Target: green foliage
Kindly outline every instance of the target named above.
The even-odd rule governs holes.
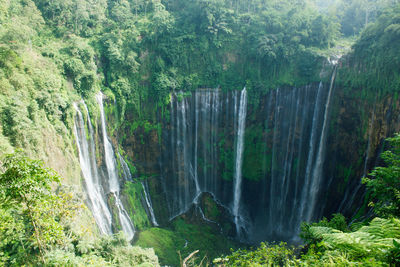
[[[50,170],[43,168],[43,162],[31,160],[19,153],[15,154],[10,154],[5,157],[2,166],[5,170],[0,177],[0,185],[1,207],[4,211],[6,216],[5,220],[6,224],[11,224],[11,228],[18,227],[21,232],[25,232],[25,238],[28,242],[20,246],[29,248],[31,255],[38,248],[42,257],[45,249],[50,245],[59,242],[63,242],[64,238],[62,228],[57,222],[57,209],[55,209],[57,202],[56,196],[51,193],[51,183],[59,181],[58,176]],[[9,246],[18,241],[13,239],[7,230],[1,234],[7,237],[2,244],[3,248]],[[19,254],[24,252],[17,248],[16,252],[16,256],[13,252],[9,257],[17,262],[21,260]],[[26,221],[26,229],[20,228]]]
[[[400,11],[400,5],[398,4],[383,11],[378,18],[376,23],[369,25],[362,33],[360,39],[353,45],[353,51],[346,59],[346,66],[340,72],[338,76],[340,82],[355,87],[362,87],[366,90],[374,90],[383,93],[398,91],[400,80],[398,67],[400,64],[399,50],[400,51],[399,39],[400,37],[398,29],[399,21],[398,15]]]
[[[394,241],[397,242],[400,236],[400,221],[397,219],[388,219],[375,218],[369,225],[361,227],[360,229],[354,232],[344,233],[338,230],[327,227],[316,226],[309,229],[311,235],[314,240],[321,240],[315,244],[314,249],[319,252],[322,257],[325,256],[333,251],[339,251],[347,254],[348,258],[353,261],[368,262],[371,258],[381,263],[389,261],[389,251],[394,248]]]
[[[135,226],[138,230],[142,230],[147,228],[151,226],[148,216],[146,212],[143,207],[141,200],[144,193],[141,184],[137,182],[136,183],[130,182],[126,182],[124,187],[123,194],[126,197],[128,205],[127,211]]]
[[[282,242],[278,244],[270,244],[262,242],[258,248],[254,250],[248,250],[240,249],[234,252],[230,255],[224,258],[215,259],[214,263],[218,264],[219,262],[223,266],[239,266],[243,267],[248,266],[297,266],[295,258],[294,247],[289,247],[284,243]]]
[[[207,225],[198,225],[185,222],[183,219],[179,218],[172,223],[171,229],[151,228],[140,233],[139,238],[136,244],[142,247],[153,247],[160,260],[160,263],[169,265],[178,266],[180,265],[180,257],[183,259],[195,250],[199,250],[197,257],[196,264],[200,264],[201,260],[205,264],[223,252],[227,253],[230,248],[235,248],[238,246],[228,239]]]
[[[71,0],[67,1],[57,0],[53,1],[41,0],[35,0],[36,5],[41,11],[48,24],[52,26],[59,33],[67,33],[72,31],[76,34],[81,34],[87,36],[89,36],[101,29],[102,22],[105,20],[105,15],[107,4],[107,0],[95,1],[89,1]],[[94,23],[95,20],[98,23]]]
[[[389,262],[390,264],[395,266],[400,264],[400,244],[395,240],[393,240],[393,245],[394,247],[390,250],[389,255]]]
[[[247,179],[256,181],[262,178],[265,171],[264,154],[265,144],[264,146],[265,140],[263,133],[262,126],[255,126],[246,129],[245,142],[244,158],[243,167],[243,177]]]
[[[71,143],[72,113],[69,103],[81,97],[88,98],[101,88],[117,102],[117,119],[121,125],[128,124],[126,119],[139,118],[132,128],[142,127],[145,133],[162,128],[158,123],[159,113],[169,102],[171,90],[190,91],[199,87],[220,87],[226,90],[241,88],[246,82],[252,104],[256,105],[258,93],[280,85],[300,85],[319,79],[321,52],[331,46],[337,37],[340,21],[344,34],[353,34],[360,31],[362,14],[370,6],[361,1],[342,2],[344,13],[336,18],[318,12],[309,2],[289,0],[275,2],[259,0],[251,1],[207,0],[196,1],[174,0],[122,0],[118,1],[96,0],[0,0],[0,154],[18,147],[25,147],[29,153],[51,160],[55,158],[53,164],[70,164],[64,158],[74,158]],[[75,203],[69,204],[67,196],[62,197],[51,192],[49,183],[34,179],[9,180],[14,187],[2,187],[1,198],[9,197],[0,204],[0,261],[6,265],[39,264],[40,248],[47,264],[56,266],[75,265],[122,266],[148,264],[157,265],[155,256],[151,251],[132,248],[118,236],[91,243],[70,230],[66,219],[68,211],[65,207],[74,207]],[[344,82],[389,90],[398,90],[399,78],[398,38],[399,34],[398,8],[383,12],[377,23],[367,28],[355,46],[353,54],[349,59],[349,68],[339,75]],[[177,220],[172,226],[174,233],[155,228],[142,232],[143,242],[149,245],[153,240],[157,252],[168,251],[162,256],[164,262],[179,264],[175,248],[180,247],[184,257],[199,247],[201,257],[206,254],[210,257],[232,245],[207,227],[193,226]],[[375,170],[375,180],[365,180],[375,198],[380,198],[375,203],[375,210],[384,215],[398,215],[398,190],[390,175],[398,175],[395,168]],[[339,244],[332,241],[330,247],[320,244],[323,249],[313,249],[321,254],[307,256],[309,261],[334,262],[348,264],[362,253],[359,247],[353,246],[350,255],[343,249],[334,249]],[[125,193],[135,225],[141,230],[150,225],[140,201],[141,189],[140,184],[126,183]],[[318,240],[339,238],[326,235],[345,234],[334,231],[323,233],[326,227],[347,231],[343,217],[335,216],[333,220],[321,222],[320,228],[308,225],[309,236]],[[292,257],[292,250],[283,245],[273,246],[265,245],[260,250],[261,254],[271,254],[265,261],[281,264]],[[255,131],[246,138],[246,155],[260,155],[260,146],[250,146],[252,139],[257,141],[259,132]],[[218,143],[221,153],[220,160],[230,167],[234,156],[224,141]],[[258,160],[244,168],[245,177],[256,180],[262,167]],[[396,262],[398,251],[397,240],[389,246],[386,239],[384,249],[390,250],[391,262]],[[26,160],[21,169],[39,169],[43,166],[38,162]],[[44,172],[32,172],[26,177],[50,177]],[[18,191],[22,182],[32,192]],[[231,178],[233,170],[227,169],[224,178]],[[388,153],[389,166],[397,164]],[[21,192],[32,199],[21,201]],[[56,148],[63,148],[58,157],[54,156]],[[210,207],[209,214],[215,214],[215,207]],[[60,137],[60,143],[53,141],[54,137]],[[369,244],[365,243],[360,248],[367,249]],[[184,249],[185,239],[190,243]],[[352,240],[358,240],[353,236],[346,236]],[[11,178],[11,170],[5,177]],[[385,179],[379,182],[380,175]]]
[[[300,236],[306,243],[311,244],[309,243],[314,243],[320,239],[315,239],[316,235],[310,233],[310,228],[322,227],[323,229],[328,228],[328,229],[332,229],[344,232],[349,232],[349,229],[346,222],[346,218],[342,215],[338,213],[339,214],[333,214],[331,220],[328,220],[328,219],[324,217],[323,219],[318,222],[310,223],[302,223]]]
[[[3,215],[1,224],[5,226],[0,232],[2,242],[0,243],[1,251],[8,253],[2,256],[2,261],[8,264],[17,265],[26,262],[43,262],[45,252],[55,246],[65,246],[67,242],[67,238],[64,231],[62,222],[65,217],[73,216],[74,211],[79,207],[69,201],[69,196],[61,194],[57,195],[52,192],[52,188],[53,182],[59,182],[59,177],[54,171],[43,166],[43,162],[29,159],[20,151],[15,154],[6,155],[2,163],[1,167],[3,171],[0,176],[0,197],[1,199],[0,210]],[[36,258],[40,256],[41,260]]]
[[[289,247],[283,243],[276,245],[261,243],[260,247],[254,250],[239,250],[224,258],[217,259],[213,262],[218,263],[222,266],[341,266],[388,266],[389,263],[394,263],[398,262],[400,229],[400,220],[396,219],[389,219],[375,218],[367,225],[354,232],[349,232],[347,226],[344,232],[336,229],[333,227],[342,228],[345,226],[343,216],[339,215],[335,215],[331,221],[323,220],[310,226],[302,228],[302,236],[307,239],[307,248],[296,254],[294,249]]]
[[[57,194],[52,189],[59,181],[59,176],[52,170],[44,167],[42,162],[30,159],[19,152],[15,154],[8,154],[1,163],[0,187],[0,266],[42,265],[53,266],[159,266],[157,257],[152,249],[144,249],[129,245],[122,232],[110,237],[106,236],[99,239],[89,239],[83,235],[73,230],[72,221],[76,214],[82,212],[83,205],[80,200],[76,200],[71,193],[67,194],[60,187]]]
[[[102,257],[107,261],[112,263],[112,266],[159,266],[157,257],[154,253],[154,249],[143,249],[139,247],[134,246],[130,246],[122,232],[119,233],[110,237],[103,237],[93,244],[93,249],[92,254],[98,255]]]
[[[204,201],[204,209],[203,207],[204,216],[212,220],[216,220],[220,214],[217,204],[214,200],[213,198],[208,195],[206,195],[206,196],[203,201]]]
[[[97,89],[96,84],[97,78],[96,74],[97,68],[94,59],[95,53],[92,47],[88,45],[87,40],[77,37],[73,37],[68,41],[68,45],[64,48],[60,50],[60,57],[63,61],[63,68],[66,78],[72,81],[74,87],[77,91],[80,94],[84,97],[87,97]]]
[[[151,228],[144,231],[139,234],[139,238],[136,245],[143,247],[153,248],[158,256],[160,260],[161,264],[179,265],[179,260],[178,256],[177,249],[181,248],[184,244],[184,240],[177,238],[173,232],[169,230],[158,228]]]
[[[144,249],[136,246],[132,246],[128,244],[122,232],[110,237],[106,236],[96,240],[95,242],[88,242],[85,240],[76,240],[77,244],[75,250],[64,250],[56,249],[51,251],[46,254],[46,266],[122,266],[139,266],[144,267],[159,266],[158,259],[153,249]]]
[[[395,137],[386,139],[390,146],[388,150],[385,151],[380,155],[386,165],[385,167],[375,167],[373,171],[369,174],[370,178],[365,177],[361,180],[367,185],[367,189],[370,193],[371,199],[370,205],[374,208],[375,213],[380,216],[389,217],[395,216],[396,217],[400,217],[400,186],[399,182],[400,172],[400,134],[396,134]]]
[[[12,50],[8,48],[4,47],[0,47],[0,66],[6,73],[6,74],[10,75],[10,73],[9,73],[12,69],[14,67],[20,68],[22,61],[20,57]]]

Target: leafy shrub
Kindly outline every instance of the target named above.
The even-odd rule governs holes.
[[[71,229],[70,222],[75,215],[82,208],[83,204],[75,199],[72,194],[63,192],[63,188],[59,188],[57,195],[51,188],[59,183],[59,177],[54,171],[43,166],[43,162],[27,158],[20,150],[15,154],[10,154],[5,157],[0,166],[2,170],[0,176],[0,265],[15,266],[27,265],[68,266],[159,266],[157,257],[152,249],[144,249],[130,245],[122,232],[112,236],[106,236],[91,240],[86,239]]]
[[[400,185],[399,181],[400,173],[400,134],[396,134],[395,137],[386,139],[389,143],[389,149],[383,152],[381,156],[387,166],[385,167],[377,167],[369,174],[370,178],[365,177],[362,181],[366,185],[371,197],[371,201],[369,205],[373,207],[375,212],[380,216],[387,217],[391,217],[393,216],[400,217]]]
[[[293,247],[288,247],[287,244],[282,242],[278,244],[270,244],[262,242],[258,248],[254,250],[249,251],[241,249],[235,251],[230,255],[222,259],[220,258],[213,261],[217,264],[222,264],[222,266],[236,266],[240,267],[253,266],[282,266],[295,265],[296,263],[294,249]]]
[[[346,222],[346,218],[343,215],[339,214],[333,214],[332,218],[330,221],[326,218],[324,217],[321,221],[312,223],[305,223],[307,222],[302,223],[300,237],[308,244],[314,243],[320,239],[320,236],[316,236],[310,233],[310,228],[313,227],[323,227],[342,231],[343,232],[348,232],[349,230]]]

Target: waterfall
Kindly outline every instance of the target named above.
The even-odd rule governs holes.
[[[247,93],[245,88],[241,91],[240,100],[238,115],[238,124],[237,122],[238,127],[236,145],[235,169],[234,180],[234,191],[233,212],[234,220],[236,227],[236,232],[239,237],[243,222],[243,218],[240,217],[240,210],[242,176],[242,170],[244,143],[244,138],[246,118],[247,108]]]
[[[288,240],[297,235],[302,221],[318,218],[320,210],[315,207],[320,199],[320,190],[325,181],[324,174],[324,166],[329,128],[329,113],[334,91],[333,84],[336,72],[334,71],[329,85],[321,83],[297,88],[278,88],[267,93],[260,101],[256,112],[247,114],[247,90],[225,92],[219,89],[199,89],[190,93],[177,92],[171,93],[170,117],[168,129],[163,138],[163,146],[161,163],[163,167],[161,176],[170,220],[194,207],[199,208],[201,194],[206,192],[211,194],[215,202],[226,209],[235,225],[237,237],[244,241],[258,242],[265,240]],[[246,164],[252,159],[245,158],[255,151],[263,151],[259,158],[265,162],[254,164],[260,166],[258,180],[247,179],[251,171]],[[255,143],[250,142],[245,154],[245,141],[253,139],[255,131],[259,131],[256,136],[257,140],[265,140],[263,148],[254,150]],[[257,124],[265,115],[265,126]],[[252,129],[246,130],[246,120],[248,125]],[[321,206],[326,205],[321,199]]]
[[[274,206],[276,206],[276,202],[273,200],[280,194],[275,193],[276,176],[275,173],[276,173],[275,168],[277,166],[276,161],[276,157],[277,145],[279,144],[278,139],[277,141],[279,130],[278,132],[279,124],[279,116],[281,109],[279,105],[279,91],[280,93],[279,87],[276,91],[275,98],[275,105],[274,114],[275,112],[274,121],[274,127],[272,143],[272,157],[271,164],[270,191],[269,196],[270,200],[269,205],[269,230],[272,231],[275,228],[271,227],[274,223],[273,220],[275,211]]]
[[[141,183],[143,190],[145,202],[148,210],[150,219],[153,225],[155,226],[159,226],[156,220],[150,196],[148,188],[147,181],[146,181],[141,182]],[[128,165],[118,151],[118,158],[122,168],[123,174],[123,178],[127,181],[133,181],[131,172]]]
[[[331,81],[328,93],[327,102],[326,100],[324,115],[322,131],[320,137],[319,147],[315,166],[314,167],[311,186],[309,194],[309,200],[308,202],[309,208],[305,218],[309,222],[312,218],[313,212],[315,208],[316,199],[318,194],[323,174],[323,165],[325,158],[325,153],[327,133],[328,116],[331,100],[332,93],[334,85],[334,82],[336,74],[336,70],[337,66],[335,66],[331,79]]]
[[[143,190],[144,195],[144,199],[146,204],[149,215],[151,221],[154,226],[159,226],[156,219],[153,208],[148,188],[147,181],[146,181],[141,182],[141,183]],[[131,172],[128,165],[118,151],[118,158],[122,168],[123,174],[123,178],[127,181],[133,181]]]
[[[175,117],[171,118],[174,123],[172,126],[175,130],[172,135],[172,140],[171,145],[173,148],[173,152],[176,157],[176,161],[173,162],[173,170],[177,177],[171,185],[174,192],[178,197],[174,199],[170,206],[172,215],[171,214],[171,219],[187,211],[193,202],[194,198],[193,182],[195,178],[195,175],[192,163],[192,153],[190,152],[192,148],[192,133],[191,129],[192,125],[189,109],[189,104],[187,98],[183,98],[173,103],[177,106],[172,108],[172,113],[175,108],[176,110]],[[177,98],[177,94],[173,94],[174,99]]]
[[[128,165],[118,151],[118,159],[121,165],[123,173],[123,177],[125,181],[133,181],[131,172]]]
[[[153,208],[149,193],[148,194],[147,182],[145,181],[141,183],[143,189],[145,200],[148,210],[150,214],[150,217],[151,221],[154,226],[159,226],[156,220],[156,219]]]
[[[74,130],[76,140],[79,154],[79,159],[82,172],[84,178],[85,186],[88,198],[88,204],[91,210],[95,220],[102,234],[111,234],[112,232],[111,228],[112,222],[112,218],[111,213],[106,203],[105,196],[101,186],[96,164],[95,153],[94,137],[92,125],[90,119],[88,111],[87,114],[87,120],[89,135],[89,139],[86,138],[85,125],[82,114],[77,104],[74,102],[74,108],[76,111]],[[82,102],[86,110],[87,111],[86,105]]]
[[[193,205],[199,204],[199,198],[202,192],[208,192],[214,195],[218,192],[217,175],[218,169],[215,163],[218,159],[218,148],[217,144],[218,138],[219,119],[221,107],[220,102],[220,89],[204,89],[193,92],[191,96],[183,97],[183,92],[175,92],[171,93],[169,150],[165,156],[170,163],[170,173],[163,175],[164,179],[164,186],[167,196],[167,204],[171,219],[184,213]],[[164,166],[169,164],[161,164]]]
[[[132,240],[135,234],[135,230],[132,221],[131,221],[127,212],[124,208],[122,203],[120,199],[119,192],[111,192],[113,195],[115,200],[115,204],[117,208],[121,226],[122,230],[125,234],[128,240]]]
[[[104,150],[104,154],[107,171],[108,175],[109,191],[114,195],[115,199],[115,203],[117,208],[122,230],[123,230],[129,241],[134,237],[135,231],[133,224],[124,208],[119,196],[120,188],[118,178],[118,174],[116,161],[114,152],[110,141],[109,141],[106,129],[106,122],[104,109],[103,104],[103,96],[101,92],[96,95],[96,99],[99,105],[100,110],[101,124],[102,132],[103,136]]]
[[[199,115],[199,107],[198,107],[200,99],[198,93],[196,93],[195,96],[195,137],[194,160],[194,176],[196,191],[196,196],[194,200],[195,203],[198,204],[199,199],[201,192],[201,191],[198,179],[198,170],[197,172],[198,166],[198,156],[197,158],[198,150],[198,135]]]
[[[184,213],[193,205],[198,205],[200,195],[205,192],[210,193],[218,203],[230,210],[233,216],[238,228],[243,227],[243,217],[240,213],[240,209],[243,151],[247,101],[247,93],[245,89],[239,92],[235,91],[224,94],[218,89],[199,89],[187,97],[182,97],[182,92],[173,92],[171,98],[169,151],[166,157],[170,162],[171,173],[163,175],[164,179],[164,186],[167,196],[167,204],[170,214],[170,220]],[[220,172],[218,166],[221,136],[224,142],[235,143],[232,177],[226,177],[234,182],[219,181]],[[221,191],[227,182],[231,184],[233,194],[228,194],[228,191]],[[232,108],[229,103],[235,104]]]
[[[100,110],[101,122],[101,127],[103,136],[104,154],[107,171],[108,175],[109,191],[113,193],[115,192],[119,192],[120,188],[118,178],[118,174],[116,166],[117,166],[112,146],[111,142],[109,141],[106,129],[106,123],[104,110],[103,103],[103,95],[100,93],[96,95],[96,99],[99,105]]]
[[[308,197],[310,192],[309,190],[309,186],[311,182],[311,171],[313,167],[316,142],[316,137],[318,136],[317,132],[318,128],[318,123],[319,121],[322,98],[322,91],[323,87],[322,82],[319,84],[313,115],[311,136],[310,138],[307,163],[306,171],[305,176],[305,180],[302,192],[298,220],[297,224],[299,224],[307,218],[304,217],[305,209],[309,207],[308,204]]]
[[[305,100],[302,100],[299,89],[298,96],[299,94],[297,106],[302,109],[301,116],[297,121],[296,119],[296,124],[295,129],[299,127],[300,129],[299,139],[297,147],[297,162],[302,162],[303,158],[303,145],[301,145],[305,142],[306,134],[305,132],[306,128],[307,117],[310,107],[305,104]],[[295,174],[295,180],[294,193],[293,200],[291,204],[295,211],[300,209],[299,205],[298,196],[300,193],[300,187],[299,189],[300,182],[301,168],[297,167]],[[310,88],[311,87],[307,86],[303,95],[306,100],[310,97]],[[295,218],[296,212],[292,212],[290,215],[290,225],[295,225]],[[299,109],[296,107],[296,114],[299,114]]]

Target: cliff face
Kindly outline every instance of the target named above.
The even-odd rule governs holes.
[[[371,94],[372,98],[361,97],[363,90],[359,89],[350,90],[346,88],[337,87],[332,113],[330,136],[328,140],[329,144],[328,154],[329,160],[326,168],[325,175],[330,176],[330,182],[326,185],[323,193],[329,200],[328,205],[324,210],[323,214],[329,214],[329,211],[338,211],[350,216],[356,211],[360,210],[361,216],[367,207],[363,204],[364,188],[360,184],[360,178],[365,175],[375,166],[380,165],[379,155],[382,151],[385,138],[391,136],[395,133],[400,131],[400,108],[398,99],[393,95],[387,94],[380,97],[378,92]]]
[[[364,97],[362,89],[349,89],[340,85],[320,83],[298,88],[281,88],[265,93],[249,92],[244,142],[242,181],[240,192],[240,204],[239,213],[244,223],[240,226],[244,234],[241,238],[250,242],[268,239],[280,239],[289,240],[298,232],[301,221],[311,221],[338,211],[352,217],[363,203],[364,189],[360,184],[360,178],[380,162],[378,158],[385,138],[400,130],[399,120],[400,116],[399,101],[391,95]],[[238,141],[238,108],[241,100],[237,91],[229,93],[216,89],[200,89],[189,95],[174,93],[167,113],[159,121],[162,126],[161,136],[154,130],[146,131],[139,127],[124,139],[123,147],[138,169],[138,175],[150,176],[149,185],[157,219],[163,223],[190,210],[192,205],[199,206],[199,196],[205,192],[234,219],[236,145]],[[361,209],[359,215],[367,210]]]

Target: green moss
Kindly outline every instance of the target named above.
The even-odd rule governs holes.
[[[111,209],[112,216],[113,220],[112,222],[113,232],[117,232],[121,230],[122,230],[121,222],[120,221],[118,209],[116,206],[115,201],[115,197],[112,195],[111,194],[108,200],[108,204]]]
[[[161,263],[166,264],[177,266],[179,265],[179,255],[177,249],[181,248],[185,245],[185,240],[177,236],[173,231],[165,229],[157,228],[151,228],[145,231],[140,232],[138,241],[137,241],[136,245],[145,248],[153,248]]]
[[[204,258],[205,262],[210,261],[214,258],[219,256],[224,253],[228,253],[231,248],[237,248],[238,246],[223,236],[207,225],[190,224],[179,218],[174,221],[169,229],[152,228],[140,233],[136,245],[147,248],[153,247],[159,259],[161,264],[176,266],[180,265],[179,255],[184,258],[194,251],[199,250],[197,257],[197,264]]]
[[[247,128],[246,130],[245,139],[245,146],[243,164],[243,177],[250,180],[257,181],[264,177],[265,170],[264,155],[265,145],[265,141],[263,137],[263,133],[262,126],[258,125],[255,125]]]
[[[205,198],[204,202],[205,206],[204,211],[205,217],[212,219],[210,220],[215,220],[216,217],[217,219],[219,215],[219,211],[217,206],[215,202],[212,198],[208,196],[208,197]]]
[[[145,229],[151,226],[146,212],[143,206],[141,201],[141,197],[143,193],[142,187],[140,183],[127,182],[124,187],[123,194],[128,204],[126,208],[129,215],[135,225],[136,229],[141,230]]]
[[[187,240],[187,247],[181,249],[181,254],[183,258],[185,257],[195,250],[199,250],[198,257],[199,261],[205,257],[210,260],[219,256],[224,253],[228,253],[231,248],[238,247],[232,241],[228,240],[226,236],[222,236],[219,232],[207,225],[200,225],[190,224],[186,223],[183,219],[178,219],[173,222],[173,226],[175,231],[177,235]]]
[[[233,179],[234,167],[234,151],[232,148],[232,144],[229,144],[226,139],[224,135],[220,135],[220,140],[218,144],[219,152],[219,164],[224,167],[222,168],[224,171],[222,174],[222,178],[225,180],[231,180]]]

